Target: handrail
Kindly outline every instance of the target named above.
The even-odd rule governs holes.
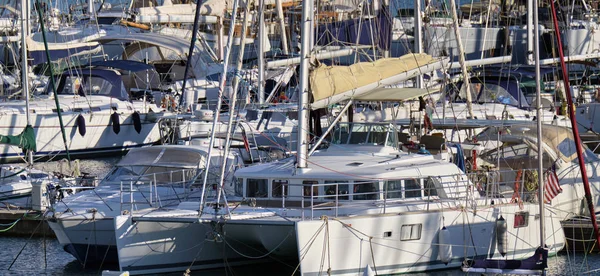
[[[536,200],[535,195],[540,183],[527,183],[525,175],[531,171],[537,173],[537,169],[523,169],[523,177],[515,179],[515,171],[509,170],[502,171],[494,170],[481,170],[466,174],[459,174],[440,177],[430,177],[418,179],[422,181],[419,188],[407,188],[403,185],[399,188],[392,189],[384,182],[382,187],[380,181],[348,182],[308,184],[284,184],[289,188],[296,186],[300,186],[304,188],[310,188],[310,196],[292,196],[284,193],[284,189],[282,186],[282,205],[285,209],[286,201],[299,198],[301,202],[302,217],[304,221],[304,211],[307,207],[303,204],[306,199],[310,200],[310,219],[315,219],[315,211],[324,210],[331,210],[336,218],[339,214],[340,202],[363,202],[370,201],[382,203],[380,207],[385,215],[391,204],[396,205],[403,203],[423,201],[427,202],[426,209],[429,210],[429,204],[437,200],[457,199],[466,201],[466,206],[479,199],[485,200],[487,205],[489,199],[502,198],[509,200],[513,194],[517,195],[516,203]],[[376,185],[382,188],[367,192],[357,192],[351,191],[347,194],[340,194],[340,185],[351,185],[355,188],[361,185]],[[335,194],[319,194],[324,191],[318,187],[333,187]],[[405,195],[411,192],[415,193],[419,191],[422,196],[408,197]],[[373,197],[375,199],[357,199],[356,196]],[[409,180],[415,180],[415,178],[406,178],[402,179],[395,179],[392,181]],[[519,189],[515,191],[515,183],[519,183]],[[440,186],[444,191],[441,195]],[[436,190],[435,194],[431,191]],[[339,199],[343,197],[347,199]]]
[[[190,178],[187,173],[197,170],[195,169],[182,169],[178,170],[156,173],[144,174],[137,176],[135,180],[126,180],[106,181],[103,183],[109,185],[114,183],[120,185],[120,211],[124,210],[123,205],[130,204],[129,212],[133,212],[134,207],[141,203],[146,204],[154,208],[157,203],[159,207],[163,206],[158,187],[171,187],[178,200],[181,201],[180,194],[176,189],[178,185],[184,191],[188,191],[197,179],[199,174],[198,171]],[[156,176],[165,176],[169,178],[167,183],[159,183]],[[145,199],[142,201],[135,201],[134,193],[138,193]],[[124,202],[124,195],[129,193],[129,202]],[[181,181],[173,181],[180,172],[181,174]],[[148,192],[143,191],[141,188],[146,187],[147,184]],[[190,192],[184,192],[183,195],[188,196]],[[149,193],[149,197],[145,196]]]

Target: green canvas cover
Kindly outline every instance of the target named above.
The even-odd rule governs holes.
[[[32,125],[27,125],[21,134],[15,136],[9,135],[0,135],[0,143],[14,145],[22,148],[23,152],[30,150],[34,152],[37,152],[36,145],[35,134]]]

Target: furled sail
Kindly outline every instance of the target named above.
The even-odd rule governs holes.
[[[362,62],[347,66],[332,66],[320,65],[311,72],[310,77],[310,87],[313,99],[312,108],[315,109],[323,107],[373,92],[375,89],[394,84],[413,78],[421,74],[427,73],[442,68],[445,60],[441,60],[425,54],[408,54],[398,58],[386,58],[371,62]]]

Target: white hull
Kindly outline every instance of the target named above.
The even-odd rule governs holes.
[[[323,229],[324,220],[301,221],[296,224],[300,263],[302,275],[319,275],[331,268],[331,275],[353,275],[362,274],[368,265],[378,274],[388,274],[418,272],[455,267],[459,267],[465,258],[523,259],[531,256],[539,245],[534,241],[539,241],[539,220],[535,220],[533,215],[537,213],[537,205],[528,205],[523,211],[529,211],[528,227],[514,228],[514,212],[520,211],[516,204],[506,206],[486,208],[477,211],[476,215],[470,212],[463,213],[459,210],[449,210],[429,212],[420,212],[363,217],[330,219]],[[547,217],[546,228],[547,237],[546,242],[552,254],[564,247],[564,235],[558,218]],[[495,221],[501,213],[506,220],[508,227],[508,252],[504,258],[499,254],[495,239]],[[438,256],[439,245],[438,240],[438,232],[445,225],[450,232],[452,244],[452,259],[446,266]],[[402,226],[421,225],[420,239],[403,241]],[[383,237],[386,232],[391,232],[391,236]]]
[[[141,114],[141,133],[136,132],[130,113],[120,114],[120,131],[117,135],[113,130],[110,114],[104,113],[81,113],[85,119],[86,136],[80,135],[76,120],[80,113],[63,113],[62,117],[69,150],[71,155],[84,157],[93,154],[116,152],[121,152],[133,147],[137,147],[154,143],[161,139],[157,124],[153,121],[145,121],[146,115]],[[34,158],[62,156],[66,154],[58,116],[54,114],[31,114],[31,120],[36,137],[37,151]],[[19,135],[26,125],[26,114],[5,114],[0,117],[0,135]],[[11,161],[22,161],[24,157],[21,149],[16,146],[1,144],[0,149],[0,159]]]
[[[248,264],[258,261],[246,258],[234,251],[231,246],[235,247],[237,251],[249,256],[260,255],[255,249],[233,241],[224,242],[221,237],[212,236],[213,228],[217,226],[208,222],[197,223],[192,220],[180,222],[173,221],[163,218],[156,220],[147,220],[135,221],[132,225],[130,216],[119,216],[115,221],[117,229],[112,238],[118,237],[117,242],[120,270],[127,271],[132,274],[164,273],[166,272],[205,269]]]
[[[498,204],[499,207],[485,206],[475,212],[448,208],[441,210],[397,212],[390,208],[387,214],[330,218],[326,220],[301,220],[268,216],[264,218],[235,218],[217,223],[206,214],[199,222],[196,211],[157,212],[144,216],[122,216],[116,221],[117,229],[114,237],[117,241],[120,269],[135,274],[161,273],[239,265],[263,261],[269,256],[300,263],[301,275],[321,275],[331,268],[332,275],[362,275],[367,265],[379,274],[418,272],[459,267],[465,258],[523,259],[531,256],[539,245],[534,241],[539,241],[539,219],[535,219],[538,212],[538,204],[525,204],[522,210],[517,204]],[[552,255],[564,247],[564,237],[558,216],[546,212],[546,242]],[[441,261],[438,255],[438,232],[444,225],[449,230],[452,243],[452,257],[448,265]],[[501,215],[505,218],[508,226],[507,254],[503,258],[499,253],[495,235],[496,221]],[[403,226],[420,225],[419,239],[402,241],[406,236]],[[514,212],[528,212],[528,225],[521,228],[514,228]]]
[[[117,263],[114,221],[114,216],[119,215],[122,209],[126,211],[132,208],[129,202],[129,193],[121,194],[118,187],[99,187],[94,191],[88,191],[69,197],[65,204],[71,208],[72,213],[66,211],[56,217],[48,218],[49,224],[56,235],[59,242],[64,249],[76,257],[80,262],[95,265],[103,263]],[[155,207],[159,204],[154,197],[153,205],[141,203],[152,197],[146,188],[142,194],[138,192],[133,195],[133,202],[137,202],[133,210],[137,210]],[[177,197],[173,195],[173,189],[168,187],[159,187],[159,191],[154,193],[160,195],[163,206],[180,203]],[[124,200],[123,204],[119,203],[122,195]],[[96,194],[104,197],[99,198]],[[181,189],[177,189],[180,194]]]
[[[100,183],[96,190],[86,191],[65,198],[63,203],[57,203],[54,212],[47,215],[50,226],[55,233],[61,246],[84,264],[99,265],[118,262],[114,217],[138,212],[146,213],[153,208],[173,208],[179,206],[183,200],[198,201],[202,185],[202,178],[199,174],[204,172],[207,148],[190,145],[161,145],[131,150]],[[217,165],[222,163],[223,157],[222,153],[213,153],[211,160],[212,165],[209,169],[208,183],[216,183]],[[231,168],[230,173],[241,164],[242,160],[233,153],[227,159]],[[231,182],[232,174],[228,173],[225,176],[226,181]],[[210,188],[208,194],[214,197],[216,192]]]
[[[114,235],[114,224],[112,218],[108,219],[101,218],[96,220],[64,220],[48,219],[48,224],[55,234],[62,248],[77,258],[82,264],[93,265],[97,265],[101,263],[106,264],[114,264],[117,260],[114,258],[116,245]]]

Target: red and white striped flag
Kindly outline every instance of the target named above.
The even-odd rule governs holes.
[[[546,203],[550,203],[552,199],[562,192],[562,188],[560,186],[556,172],[554,164],[552,167],[545,172],[544,197],[544,202]]]

